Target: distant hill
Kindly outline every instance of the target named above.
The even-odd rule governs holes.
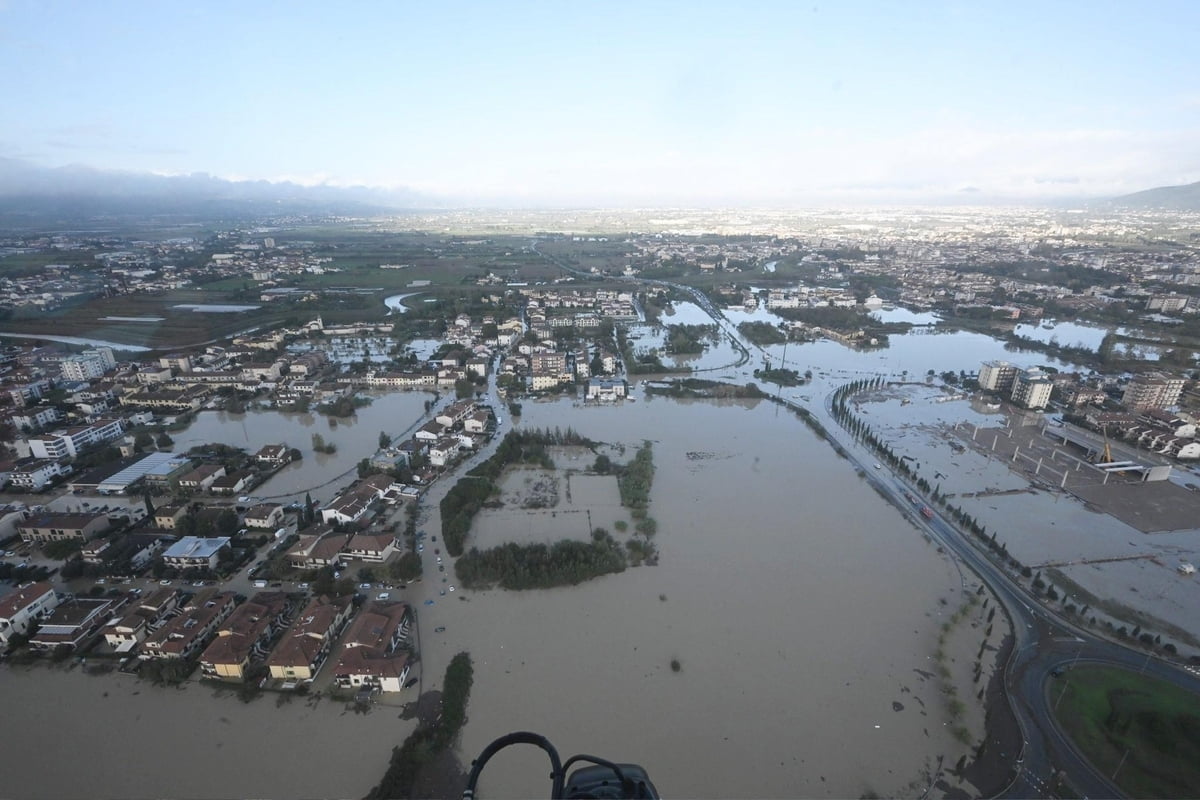
[[[202,173],[178,176],[163,176],[146,173],[101,170],[77,165],[55,168],[40,167],[17,159],[0,158],[0,227],[102,217],[173,217],[177,218],[252,217],[285,214],[339,214],[362,215],[401,209],[426,208],[441,205],[437,200],[412,191],[361,187],[305,186],[288,182],[230,181]]]
[[[1112,199],[1112,205],[1139,208],[1157,208],[1166,210],[1187,211],[1200,210],[1200,181],[1190,184],[1155,188],[1126,195]]]

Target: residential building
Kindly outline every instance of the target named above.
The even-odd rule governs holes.
[[[1017,376],[1018,368],[1005,361],[989,361],[982,364],[979,373],[978,381],[980,388],[1007,396],[1011,395],[1012,388]]]
[[[217,630],[217,635],[200,656],[201,673],[206,677],[228,680],[241,680],[251,659],[260,660],[266,656],[268,643],[281,625],[290,607],[290,602],[286,594],[279,592],[265,592],[257,594],[236,609]]]
[[[342,553],[351,536],[333,532],[332,528],[322,526],[299,536],[299,541],[286,553],[289,565],[296,569],[311,570],[327,566],[338,567],[342,562]]]
[[[400,692],[409,671],[409,655],[399,647],[407,641],[411,622],[410,608],[404,603],[388,603],[375,601],[370,603],[351,624],[343,639],[344,645],[333,675],[336,685],[343,688],[358,687],[388,692]]]
[[[315,678],[329,654],[338,636],[353,613],[352,596],[331,599],[324,597],[314,598],[301,612],[294,623],[284,634],[267,660],[267,665],[273,678],[286,681],[310,681]]]
[[[243,520],[247,528],[273,530],[278,528],[284,520],[284,509],[282,505],[274,503],[266,503],[253,506],[244,513]]]
[[[590,378],[588,382],[585,396],[587,400],[612,401],[626,397],[627,391],[627,385],[624,380],[616,379]]]
[[[278,467],[287,464],[291,459],[291,451],[285,443],[266,445],[256,452],[254,458],[259,463],[271,467]]]
[[[205,491],[211,488],[217,478],[225,476],[226,470],[224,466],[211,464],[204,464],[179,478],[179,488],[194,491]]]
[[[346,558],[376,563],[386,562],[392,555],[401,549],[400,540],[393,534],[384,534],[356,533],[347,543],[343,551]]]
[[[9,480],[16,487],[33,491],[40,491],[56,478],[71,475],[72,467],[52,459],[26,459],[16,463],[9,473]]]
[[[195,568],[214,569],[219,559],[220,552],[229,547],[230,537],[218,537],[206,538],[185,536],[165,550],[162,557],[165,564],[181,569]]]
[[[1143,410],[1153,408],[1166,408],[1177,405],[1186,382],[1183,378],[1176,378],[1163,373],[1147,373],[1135,377],[1127,384],[1122,397],[1122,404],[1129,410]]]
[[[37,458],[58,459],[77,456],[83,449],[117,439],[124,434],[124,423],[118,419],[106,419],[86,425],[78,426],[32,437],[28,440],[31,454]]]
[[[98,513],[82,513],[78,514],[58,513],[44,513],[17,525],[17,530],[26,543],[42,543],[72,539],[86,541],[98,535],[109,528],[110,524],[106,514]]]
[[[110,619],[114,612],[125,604],[127,597],[118,600],[73,598],[58,604],[42,621],[37,631],[30,639],[30,647],[37,650],[54,650],[60,647],[66,647],[72,650],[77,649],[100,631],[101,627]]]
[[[155,509],[154,518],[154,523],[156,527],[166,530],[175,530],[178,523],[181,519],[189,513],[190,506],[186,504],[168,504]]]
[[[1013,382],[1011,393],[1011,399],[1016,404],[1031,409],[1043,409],[1049,402],[1053,386],[1050,377],[1040,370],[1019,370]]]
[[[196,655],[221,623],[231,614],[236,605],[236,596],[232,591],[211,595],[200,593],[177,615],[160,628],[149,633],[143,643],[139,655],[140,659],[178,658],[187,659]]]
[[[59,603],[59,599],[51,583],[46,581],[24,585],[0,599],[0,640],[7,645],[13,635],[27,636],[41,619],[50,613]]]

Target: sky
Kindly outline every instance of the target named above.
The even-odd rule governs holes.
[[[521,2],[340,2],[0,0],[0,156],[44,166],[76,165],[167,174],[207,173],[225,178],[400,187],[462,204],[788,206],[825,202],[1028,201],[1102,197],[1200,179],[1200,4],[1197,0],[886,2],[656,2],[649,0]]]

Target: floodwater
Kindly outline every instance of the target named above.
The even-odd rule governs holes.
[[[470,651],[476,677],[459,754],[465,764],[496,736],[523,728],[544,733],[566,754],[582,752],[644,764],[664,794],[682,797],[856,797],[865,793],[921,795],[938,763],[953,765],[968,749],[952,738],[933,659],[939,626],[975,587],[957,568],[795,417],[770,403],[653,400],[586,408],[569,400],[524,403],[523,427],[569,427],[605,443],[617,461],[629,460],[644,438],[653,441],[656,472],[649,513],[657,522],[661,565],[639,567],[576,587],[534,592],[458,592],[441,597],[433,580],[409,586],[407,600],[420,609],[421,687],[434,690],[454,652]],[[10,729],[55,731],[6,743],[6,790],[18,796],[189,796],[362,796],[383,772],[390,749],[412,729],[392,708],[359,717],[326,700],[312,707],[300,698],[277,708],[271,697],[246,705],[196,684],[168,692],[115,675],[92,677],[45,666],[4,675],[0,690]],[[374,450],[379,430],[396,431],[422,418],[424,394],[396,394],[377,399],[352,425],[271,413],[206,414],[177,439],[180,448],[217,439],[251,448],[280,439],[303,447],[307,458],[255,494],[301,491]],[[489,764],[482,786],[490,797],[541,796],[547,771],[540,755],[506,753]],[[572,480],[570,502],[616,521],[611,479]],[[977,619],[949,648],[960,676],[981,644]],[[340,451],[322,465],[305,447],[312,429],[332,436]],[[467,543],[496,541],[485,518]],[[973,743],[982,735],[981,713],[968,713]],[[436,487],[425,505],[429,515],[450,482]],[[46,772],[41,765],[69,760],[78,768]],[[113,735],[97,738],[83,732],[96,723]],[[559,475],[575,461],[556,452]],[[577,512],[560,521],[565,526],[580,527]]]
[[[960,577],[954,566],[795,417],[767,402],[652,401],[586,409],[565,401],[525,404],[523,427],[571,427],[594,439],[627,448],[616,460],[629,460],[643,439],[653,440],[656,471],[649,514],[658,522],[659,565],[639,567],[576,587],[536,592],[461,592],[421,611],[424,680],[429,687],[454,651],[470,650],[475,663],[475,680],[460,754],[465,764],[492,739],[513,730],[533,730],[548,736],[565,755],[580,751],[643,764],[667,796],[708,797],[860,796],[865,792],[921,794],[926,785],[922,769],[942,755],[952,765],[966,749],[951,739],[938,687],[930,674],[938,626],[964,599]],[[517,753],[492,760],[481,785],[490,797],[536,796],[546,790],[541,754]],[[510,514],[480,517],[467,544],[494,545],[504,532],[523,540]],[[577,515],[563,513],[563,534],[576,538]],[[536,539],[544,536],[544,511],[536,510]],[[607,490],[599,484],[587,488],[605,506]],[[971,637],[961,658],[971,659],[980,642]],[[522,475],[505,485],[510,492],[527,486]],[[433,626],[446,626],[446,633],[427,637]]]
[[[97,347],[108,347],[113,349],[134,352],[147,352],[150,348],[142,346],[132,345],[90,338],[36,334],[0,333],[0,336],[15,338],[51,341],[65,344],[82,345]]]
[[[285,443],[302,451],[303,458],[286,466],[252,492],[256,497],[302,500],[306,491],[314,490],[313,498],[327,501],[345,480],[330,485],[330,481],[354,470],[360,460],[373,454],[379,445],[379,433],[386,432],[394,438],[412,430],[427,419],[424,404],[432,396],[424,392],[395,392],[372,395],[372,404],[358,408],[351,418],[334,418],[315,413],[291,413],[263,410],[250,410],[243,415],[220,411],[203,411],[185,431],[173,434],[175,452],[184,452],[195,446],[216,442],[243,448],[252,454],[266,444]],[[312,448],[312,434],[319,434],[328,442],[336,444],[338,451],[332,454],[315,453]]]
[[[1152,615],[1200,637],[1195,611],[1200,603],[1200,583],[1179,574],[1174,567],[1181,561],[1198,557],[1196,529],[1146,534],[1109,515],[1085,505],[1071,495],[1033,487],[1024,476],[1009,469],[1009,461],[986,453],[995,431],[976,433],[982,452],[968,445],[976,426],[995,429],[1005,422],[1004,414],[980,414],[965,399],[937,402],[948,395],[937,387],[909,386],[873,394],[857,405],[859,416],[881,432],[897,453],[911,458],[918,471],[996,536],[1021,563],[1037,568],[1053,566],[1093,594]],[[1056,476],[1048,471],[1042,474],[1044,483],[1056,484]],[[961,425],[962,437],[948,432],[954,425]],[[1031,414],[1027,421],[1035,424],[1040,417]]]
[[[191,681],[182,689],[160,688],[123,674],[87,675],[78,666],[70,670],[38,664],[33,667],[5,667],[0,682],[0,704],[5,710],[7,734],[4,738],[5,796],[28,798],[124,797],[131,798],[172,797],[363,797],[385,772],[392,744],[403,740],[415,723],[399,719],[397,708],[376,707],[368,714],[355,714],[334,701],[299,698],[278,706],[270,694],[245,705],[231,692]]]
[[[418,292],[392,295],[384,299],[384,304],[390,309],[389,313],[395,313],[399,314],[406,313],[409,309],[404,300],[410,297],[418,296],[423,293]]]

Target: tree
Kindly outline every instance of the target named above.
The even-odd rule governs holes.
[[[304,523],[306,525],[312,524],[315,514],[314,502],[313,501],[310,493],[306,492],[305,500],[303,509]]]
[[[134,442],[134,448],[136,452],[141,452],[155,443],[153,437],[148,431],[140,431],[135,435]]]
[[[156,437],[155,442],[156,446],[160,449],[166,449],[172,447],[174,443],[173,439],[164,431]]]
[[[234,510],[227,508],[220,512],[216,521],[216,527],[219,532],[225,535],[230,535],[237,531],[239,526],[239,519],[238,515]]]
[[[606,474],[612,469],[611,459],[606,455],[600,454],[602,455],[598,455],[593,465],[593,471],[600,474]]]
[[[468,378],[461,378],[455,381],[455,390],[457,399],[467,399],[473,396],[475,390],[474,383]]]
[[[389,447],[391,443],[391,436],[385,431],[381,431],[378,438],[379,446],[381,449]]]

